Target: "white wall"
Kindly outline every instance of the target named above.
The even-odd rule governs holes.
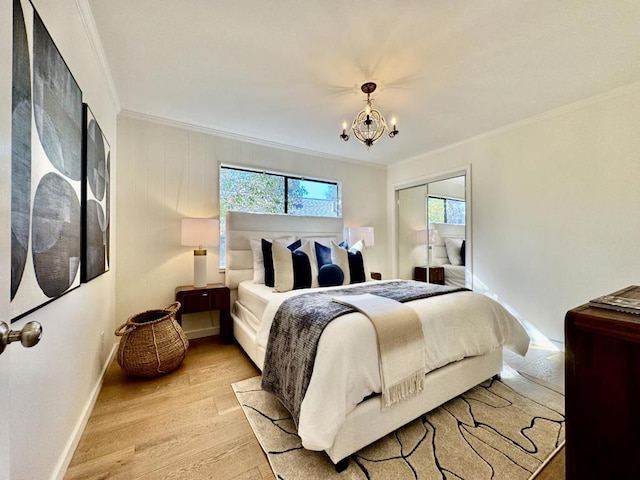
[[[565,312],[595,297],[640,282],[640,223],[638,215],[640,204],[640,86],[636,84],[583,101],[474,139],[391,167],[388,172],[388,198],[392,198],[394,185],[421,175],[426,176],[470,164],[472,184],[473,259],[474,289],[485,290],[552,339],[563,340]],[[394,216],[393,209],[389,209],[390,219]]]
[[[115,328],[115,268],[107,273],[71,292],[12,325],[12,329],[20,329],[26,322],[35,320],[42,324],[44,333],[40,344],[30,349],[12,344],[0,360],[9,362],[10,378],[8,385],[9,404],[3,403],[7,396],[0,396],[2,416],[9,420],[9,470],[11,480],[46,479],[64,472],[65,462],[84,418],[85,411],[98,387],[102,371],[113,345],[112,333]],[[83,1],[67,0],[34,0],[34,4],[81,88],[112,148],[112,159],[115,171],[117,164],[115,157],[117,108],[110,96],[80,15],[78,6]],[[0,184],[0,231],[4,232],[0,246],[0,262],[5,273],[1,282],[0,311],[3,321],[8,319],[9,301],[8,271],[11,257],[9,235],[11,222],[10,207],[11,82],[12,0],[0,0],[1,21],[0,26],[0,66],[0,106],[2,113],[0,124],[0,158],[2,177]],[[110,187],[115,195],[116,184],[113,180]]]
[[[215,217],[219,216],[218,187],[219,163],[250,167],[342,182],[342,206],[345,226],[374,226],[375,242],[368,255],[372,270],[387,276],[386,175],[385,168],[328,159],[216,136],[199,129],[153,121],[145,118],[122,115],[118,119],[119,153],[118,188],[118,234],[117,318],[123,322],[131,315],[144,310],[161,307],[173,301],[175,286],[193,284],[193,249],[180,246],[180,218],[189,216]],[[217,314],[195,314],[183,319],[183,325],[188,334],[195,336],[217,332]],[[219,270],[219,248],[208,248],[208,281],[224,283],[224,275]]]

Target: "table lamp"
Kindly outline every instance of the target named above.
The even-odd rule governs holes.
[[[351,227],[347,228],[347,242],[350,247],[358,241],[363,239],[365,246],[370,247],[374,246],[374,228],[369,226],[364,227]]]
[[[219,223],[217,219],[201,218],[183,218],[181,226],[181,245],[186,246],[198,247],[194,251],[194,287],[205,287],[207,284],[207,250],[202,246],[216,246],[219,242]]]

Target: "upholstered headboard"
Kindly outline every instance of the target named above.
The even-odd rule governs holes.
[[[445,238],[465,238],[465,225],[459,225],[440,223],[433,223],[429,226],[435,229],[438,233],[435,244],[431,245],[430,264],[432,266],[438,266],[450,263],[445,246]]]
[[[255,238],[275,238],[289,236],[293,236],[297,238],[332,237],[338,242],[343,241],[343,219],[332,217],[316,217],[272,214],[260,214],[241,212],[228,212],[226,216],[226,266],[225,283],[230,289],[235,290],[241,281],[253,279],[253,260],[250,239]]]

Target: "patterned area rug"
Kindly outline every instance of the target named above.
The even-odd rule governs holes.
[[[285,480],[302,479],[403,479],[528,480],[563,442],[565,434],[564,411],[564,396],[553,386],[505,366],[501,380],[488,380],[354,454],[347,469],[340,474],[336,473],[333,465],[325,453],[305,450],[301,444],[290,415],[275,397],[260,388],[260,376],[233,384],[233,389],[258,440],[268,457],[276,478]]]

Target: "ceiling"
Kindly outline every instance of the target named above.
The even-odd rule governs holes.
[[[312,1],[290,0],[88,0],[123,110],[193,125],[245,139],[346,158],[389,165],[446,146],[544,112],[640,80],[640,3],[636,0],[511,0],[507,1],[417,0],[330,0]],[[385,136],[369,150],[353,137],[346,143],[339,139],[343,120],[350,124],[365,100],[359,86],[368,80],[378,83],[374,104],[388,120],[396,115],[400,134],[393,139]]]

